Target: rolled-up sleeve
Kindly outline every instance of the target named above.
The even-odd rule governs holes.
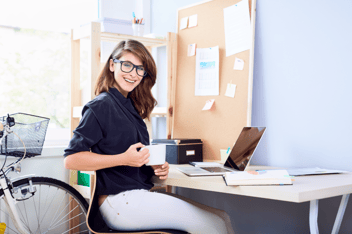
[[[85,106],[82,112],[82,118],[80,122],[78,127],[73,131],[73,136],[68,146],[64,151],[64,155],[65,157],[72,154],[84,151],[90,151],[91,147],[99,142],[103,138],[103,134],[102,129],[96,117],[91,109]]]

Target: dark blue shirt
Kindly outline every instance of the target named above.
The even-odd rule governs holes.
[[[82,113],[82,118],[78,126],[73,132],[74,134],[64,154],[65,157],[78,152],[87,151],[105,155],[111,155],[120,154],[124,152],[133,144],[140,142],[145,145],[149,145],[149,136],[146,125],[141,117],[136,110],[130,97],[125,98],[116,88],[110,88],[109,93],[103,92],[84,106]],[[127,190],[138,189],[151,189],[153,185],[150,179],[154,174],[153,169],[149,166],[144,165],[141,167],[119,166],[97,170],[96,195],[103,195],[116,194]]]

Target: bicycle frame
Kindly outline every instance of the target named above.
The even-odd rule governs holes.
[[[19,215],[16,208],[16,200],[12,195],[9,186],[10,183],[7,181],[6,174],[10,172],[11,170],[14,171],[14,170],[19,171],[17,167],[21,168],[19,162],[23,160],[25,156],[25,153],[23,157],[21,160],[17,160],[16,162],[9,165],[4,169],[5,168],[2,168],[2,172],[0,172],[0,187],[3,191],[4,195],[4,199],[5,205],[7,209],[8,210],[13,223],[18,231],[22,234],[28,234],[28,233],[24,228],[20,220]],[[4,126],[1,124],[1,130],[3,130],[3,126],[4,128],[4,133],[0,139],[0,145],[1,145],[4,138],[12,132],[10,127],[8,123]]]
[[[4,200],[7,210],[8,210],[13,223],[18,231],[23,234],[28,234],[27,230],[26,232],[21,222],[15,205],[16,203],[16,201],[12,196],[10,192],[10,189],[6,180],[5,176],[2,176],[0,179],[0,186],[4,193]]]

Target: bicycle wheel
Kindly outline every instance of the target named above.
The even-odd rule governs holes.
[[[13,195],[17,200],[16,206],[18,214],[25,229],[30,233],[51,233],[55,234],[62,233],[89,233],[89,230],[86,224],[86,216],[88,208],[88,203],[79,192],[69,185],[61,181],[52,178],[42,177],[33,177],[19,180],[13,183],[13,187],[14,191]],[[3,190],[0,190],[0,212],[1,222],[6,221],[6,233],[19,233],[16,229],[5,206]]]

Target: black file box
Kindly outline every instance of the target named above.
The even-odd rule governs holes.
[[[152,144],[166,144],[166,161],[170,164],[187,164],[192,161],[202,162],[203,161],[202,150],[203,143],[202,143],[201,139],[183,139],[179,138],[181,139],[153,139],[151,143]]]

